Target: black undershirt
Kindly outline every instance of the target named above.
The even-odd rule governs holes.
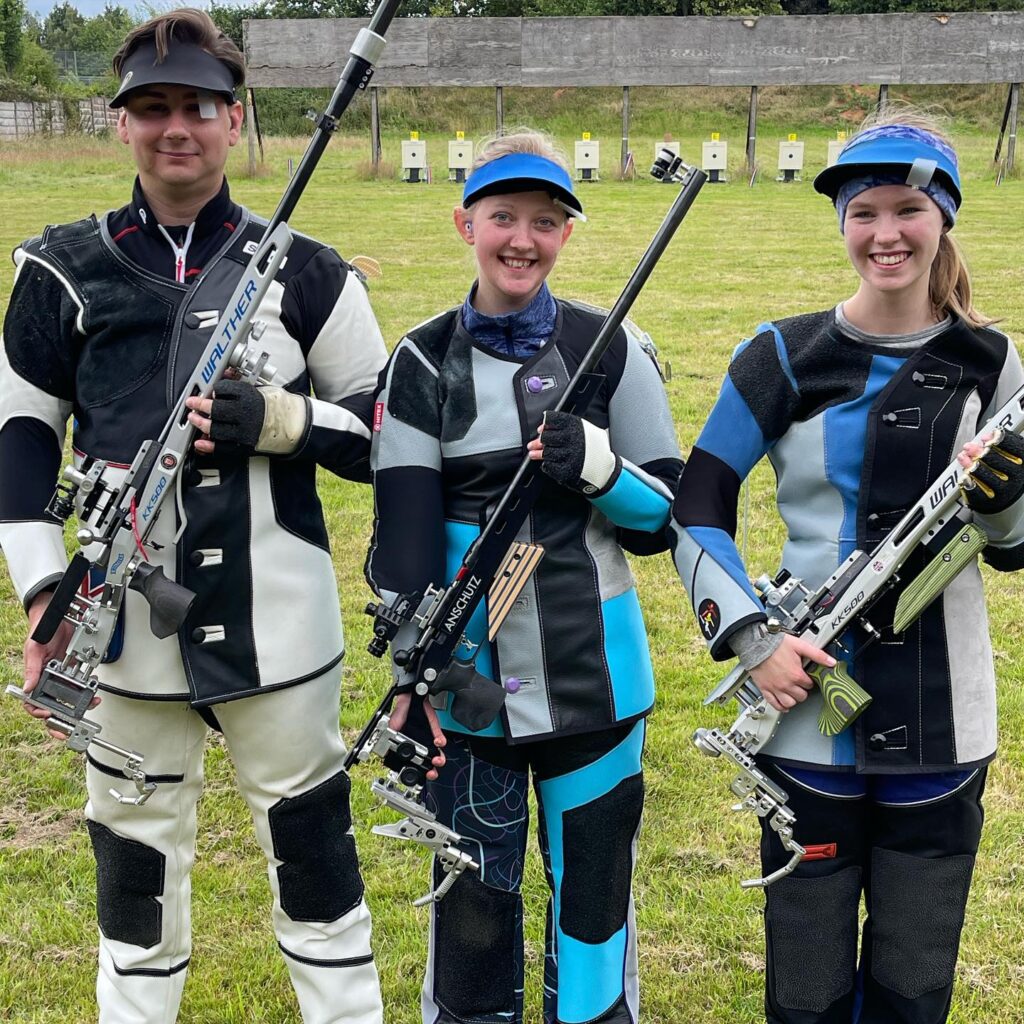
[[[174,280],[177,276],[177,254],[159,228],[157,219],[145,198],[140,183],[136,177],[131,204],[109,214],[108,225],[111,237],[118,248],[126,257],[147,271]],[[190,283],[201,274],[206,262],[219,251],[228,240],[240,221],[243,209],[231,200],[226,177],[218,194],[203,206],[196,217],[191,240],[184,255],[183,270],[184,283]],[[188,225],[164,226],[167,232],[178,246],[183,245],[188,233]]]

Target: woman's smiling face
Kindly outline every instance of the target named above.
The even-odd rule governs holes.
[[[844,224],[844,237],[849,258],[866,286],[880,292],[928,292],[931,270],[946,225],[941,210],[924,192],[904,185],[886,185],[868,189],[855,196],[847,207]]]
[[[478,286],[473,305],[482,313],[496,315],[524,309],[537,294],[554,265],[559,252],[572,231],[572,221],[545,191],[535,191],[483,197],[473,204],[471,210],[455,209],[454,218],[457,230],[467,243],[474,246],[478,269]]]

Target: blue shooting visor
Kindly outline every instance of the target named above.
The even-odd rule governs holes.
[[[486,196],[531,191],[545,191],[570,216],[585,221],[581,203],[573,192],[571,176],[561,167],[547,158],[530,154],[509,154],[484,164],[472,171],[465,183],[462,201],[463,208],[467,208],[473,203]]]
[[[956,163],[943,151],[918,139],[873,137],[860,142],[856,137],[844,147],[835,163],[819,173],[814,180],[814,190],[827,196],[835,203],[840,189],[847,181],[884,170],[892,171],[906,177],[907,185],[923,188],[934,178],[948,190],[958,209],[962,201],[959,172]]]

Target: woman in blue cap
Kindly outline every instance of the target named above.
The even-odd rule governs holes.
[[[627,321],[599,366],[605,379],[584,420],[568,414],[548,415],[541,438],[537,431],[596,335],[604,316],[592,307],[553,297],[545,282],[583,209],[563,160],[545,136],[527,130],[494,140],[482,147],[453,218],[458,235],[474,249],[478,275],[464,302],[409,331],[392,355],[377,402],[373,441],[376,517],[367,577],[384,598],[447,583],[528,449],[545,472],[540,496],[521,537],[544,546],[545,556],[492,644],[487,644],[486,611],[480,607],[466,630],[480,672],[507,683],[504,709],[488,727],[476,728],[457,694],[426,710],[448,761],[428,793],[440,819],[461,834],[481,871],[463,875],[442,902],[434,904],[422,1009],[426,1024],[516,1022],[523,1020],[523,929],[520,890],[527,836],[528,790],[531,772],[540,814],[539,841],[552,896],[548,906],[544,1021],[630,1023],[638,1018],[637,956],[631,885],[643,799],[641,760],[645,723],[655,695],[644,624],[623,549],[646,554],[662,550],[674,484],[682,466],[651,342]],[[397,701],[391,725],[400,729],[411,701],[407,693]]]
[[[995,679],[978,565],[969,565],[911,628],[895,635],[891,626],[899,586],[870,613],[882,640],[855,651],[852,673],[874,699],[863,715],[834,738],[823,735],[816,726],[822,700],[803,667],[807,661],[835,664],[830,656],[791,636],[765,631],[766,611],[752,589],[734,541],[738,487],[759,459],[767,454],[777,475],[777,504],[788,533],[781,564],[814,589],[856,548],[871,551],[958,453],[976,484],[966,499],[989,539],[983,558],[1004,572],[1024,566],[1023,443],[1012,433],[987,449],[965,444],[1024,381],[1015,345],[972,307],[970,278],[950,234],[962,200],[956,153],[930,122],[908,111],[887,113],[858,132],[814,185],[834,202],[850,262],[860,278],[855,294],[831,309],[765,323],[735,352],[720,394],[684,472],[672,512],[675,560],[715,660],[738,656],[770,703],[785,713],[761,765],[789,794],[807,856],[794,872],[766,889],[766,1015],[771,1024],[936,1024],[947,1019],[967,895],[980,836],[986,768],[996,749]],[[760,853],[766,875],[789,857],[765,829]],[[867,910],[858,963],[858,909],[863,891]]]

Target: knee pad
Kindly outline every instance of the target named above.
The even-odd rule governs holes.
[[[623,927],[628,912],[633,866],[633,841],[641,820],[643,801],[643,778],[639,773],[623,780],[609,792],[588,803],[564,812],[562,816],[564,867],[560,890],[559,927],[566,936],[591,944],[603,944]]]
[[[480,881],[476,875],[466,872],[459,878],[445,898],[434,906],[434,1001],[458,1020],[510,1012],[515,1004],[518,923],[521,913],[521,898],[519,894],[494,888]],[[440,872],[435,868],[435,885],[441,882]]]
[[[851,866],[829,875],[811,878],[788,876],[776,881],[767,889],[765,918],[769,957],[768,969],[771,975],[775,998],[782,1008],[820,1014],[853,989],[856,969],[859,899],[861,887],[861,868]]]
[[[148,949],[160,943],[162,924],[162,907],[158,899],[164,891],[166,857],[159,851],[140,842],[120,836],[107,827],[89,819],[87,823],[97,867],[97,910],[100,929],[107,939]]]
[[[882,986],[907,999],[916,999],[925,993],[952,985],[958,953],[959,942],[975,858],[968,854],[936,858],[924,858],[876,847],[871,854],[871,893],[872,977]]]
[[[363,884],[359,871],[354,838],[350,835],[351,817],[349,802],[350,781],[346,772],[342,771],[305,793],[278,801],[267,813],[274,854],[282,863],[277,869],[282,911],[293,921],[326,923],[337,920],[360,903],[363,895]]]

